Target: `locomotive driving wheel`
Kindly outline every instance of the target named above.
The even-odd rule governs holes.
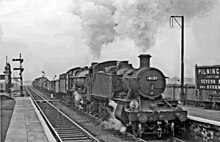
[[[135,122],[131,122],[132,131],[135,137],[141,137],[142,135],[142,125],[140,123],[133,121]]]

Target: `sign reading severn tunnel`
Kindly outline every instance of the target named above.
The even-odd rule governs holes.
[[[201,90],[207,90],[220,91],[220,65],[212,66],[197,66],[196,64],[195,70],[196,76],[196,80],[197,88]]]

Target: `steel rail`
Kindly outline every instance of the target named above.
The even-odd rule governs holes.
[[[40,107],[35,100],[31,93],[27,88],[26,86],[26,89],[31,98],[38,109],[45,120],[46,122],[49,126],[49,127],[52,131],[52,133],[54,133],[56,139],[58,139],[58,141],[62,142],[62,140],[54,128],[50,122],[47,118],[46,116]]]
[[[71,119],[65,114],[57,108],[46,99],[38,94],[41,94],[32,88],[29,88],[40,97],[51,106],[66,118],[71,122],[82,131],[84,132],[82,133],[86,133],[84,134],[88,136],[88,137],[96,142],[102,142],[99,140],[91,134],[77,123]]]

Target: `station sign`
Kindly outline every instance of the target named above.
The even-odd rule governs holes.
[[[195,67],[196,81],[197,88],[201,90],[207,90],[220,91],[220,65],[212,66],[198,66],[196,65]]]

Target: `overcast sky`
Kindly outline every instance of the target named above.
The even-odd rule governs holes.
[[[76,66],[88,66],[94,61],[101,62],[107,60],[127,60],[136,67],[140,66],[137,56],[140,54],[147,53],[152,55],[151,61],[151,65],[157,67],[163,71],[165,75],[171,77],[180,75],[180,28],[176,22],[172,30],[169,25],[169,17],[172,15],[185,15],[185,74],[189,77],[194,77],[194,68],[195,64],[202,65],[211,65],[220,64],[220,5],[218,0],[127,0],[0,0],[0,70],[2,74],[7,55],[12,67],[18,67],[19,63],[12,63],[12,58],[18,58],[20,53],[24,59],[24,80],[31,80],[42,75],[42,70],[50,80],[55,74],[58,75]],[[14,72],[15,77],[18,74]]]

